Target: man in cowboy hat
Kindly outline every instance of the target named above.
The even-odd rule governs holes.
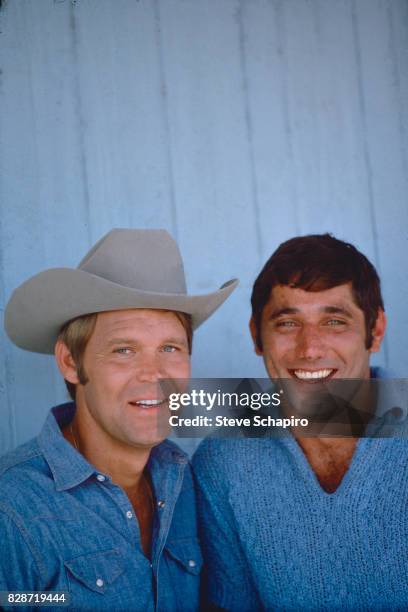
[[[76,269],[63,268],[47,270],[26,281],[12,295],[5,313],[5,328],[12,341],[23,349],[43,353],[53,353],[74,402],[52,409],[39,436],[0,459],[0,591],[48,591],[69,593],[74,609],[149,610],[195,610],[198,606],[198,584],[201,560],[196,534],[194,492],[187,457],[176,445],[164,439],[168,431],[168,397],[162,380],[173,381],[189,378],[192,331],[215,311],[235,288],[237,281],[230,281],[211,295],[187,296],[182,261],[176,244],[165,230],[112,230],[92,248]],[[13,603],[9,598],[0,604]]]

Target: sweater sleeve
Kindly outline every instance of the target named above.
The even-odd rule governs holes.
[[[250,575],[250,569],[239,538],[239,534],[235,523],[233,510],[229,502],[228,489],[228,484],[218,463],[216,448],[212,449],[212,443],[219,441],[206,440],[200,445],[193,459],[193,466],[197,487],[199,528],[205,564],[203,584],[203,591],[204,609],[210,606],[214,606],[233,612],[253,612],[258,610],[262,607]]]

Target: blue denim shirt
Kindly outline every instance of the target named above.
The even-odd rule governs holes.
[[[56,407],[50,412],[39,436],[0,459],[0,591],[33,590],[69,591],[71,598],[70,608],[77,610],[131,610],[147,612],[155,610],[198,610],[199,577],[202,560],[197,538],[194,491],[190,469],[186,455],[172,442],[164,441],[152,450],[148,464],[156,500],[151,561],[143,554],[138,523],[128,497],[106,474],[101,474],[64,439],[60,428],[72,420],[75,409],[73,402]]]

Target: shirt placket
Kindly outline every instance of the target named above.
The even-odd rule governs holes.
[[[183,458],[167,464],[167,468],[164,470],[157,469],[156,461],[152,461],[152,469],[151,473],[157,501],[157,508],[155,526],[155,536],[152,548],[152,568],[154,577],[155,593],[155,610],[159,612],[160,562],[171,524],[176,503],[182,487],[184,472],[187,462],[184,458]]]
[[[151,585],[153,600],[155,591],[155,580],[152,562],[146,557],[142,548],[140,529],[136,514],[126,494],[122,488],[111,481],[110,477],[104,474],[98,473],[96,479],[99,485],[105,487],[112,500],[119,509],[123,519],[124,532],[132,547],[139,550],[149,567],[152,581]],[[103,587],[103,580],[99,579],[102,583],[97,586]]]

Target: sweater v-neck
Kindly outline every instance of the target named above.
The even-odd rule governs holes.
[[[378,445],[379,440],[372,440],[368,438],[360,438],[357,443],[348,468],[336,489],[332,492],[325,491],[319,481],[315,472],[302,449],[294,437],[291,435],[282,439],[284,443],[289,449],[295,460],[299,469],[303,475],[305,481],[311,493],[315,494],[327,499],[336,499],[345,494],[348,490],[358,479],[360,473],[365,464],[365,461],[369,456],[371,448]]]

